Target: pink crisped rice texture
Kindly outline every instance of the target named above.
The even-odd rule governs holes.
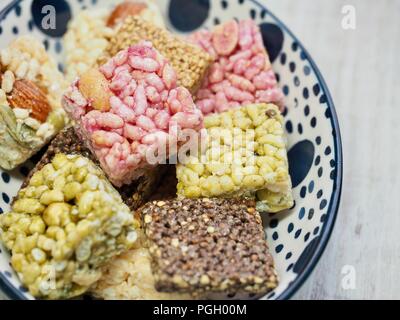
[[[95,97],[86,98],[79,89],[79,79],[73,83],[63,98],[63,106],[70,115],[77,123],[77,131],[86,141],[88,146],[97,157],[102,167],[114,185],[119,186],[129,183],[143,174],[153,164],[149,162],[146,156],[148,151],[157,150],[165,150],[165,160],[168,156],[169,146],[173,144],[179,146],[185,141],[180,141],[179,132],[185,129],[193,129],[198,132],[203,126],[203,116],[201,110],[196,107],[188,90],[176,85],[177,77],[174,70],[164,57],[155,50],[150,42],[142,42],[118,53],[99,68],[108,83],[111,94],[106,108],[94,109],[91,103]]]
[[[243,20],[238,23],[234,20],[217,27],[220,30],[225,27],[229,28],[224,31],[227,38],[222,41],[219,37],[221,33],[216,29],[211,31],[207,30],[201,30],[192,34],[188,37],[189,41],[200,46],[215,59],[201,87],[196,96],[196,104],[205,115],[214,112],[223,112],[230,108],[253,103],[275,103],[282,110],[284,106],[283,94],[278,85],[262,40],[261,32],[253,20]]]

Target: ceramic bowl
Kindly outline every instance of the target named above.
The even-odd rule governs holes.
[[[223,21],[235,18],[253,18],[259,25],[274,68],[285,96],[286,107],[284,113],[288,144],[288,154],[295,204],[293,208],[282,213],[263,217],[268,241],[275,260],[281,285],[262,299],[288,299],[302,285],[317,263],[329,239],[338,209],[340,198],[342,178],[342,153],[339,127],[333,103],[326,84],[316,65],[304,47],[291,31],[261,3],[251,0],[216,0],[212,1],[200,0],[158,0],[159,4],[165,17],[167,25],[173,31],[181,33],[190,32],[202,27],[210,27]],[[59,69],[63,68],[63,50],[62,39],[68,20],[83,8],[112,6],[114,1],[106,0],[16,0],[5,6],[3,0],[0,6],[0,47],[4,47],[16,36],[29,33],[42,40],[49,53],[58,60]],[[31,299],[30,295],[20,282],[10,266],[10,255],[0,244],[0,287],[10,298]],[[12,172],[0,171],[0,214],[8,210],[12,197],[16,195],[18,189],[32,164],[28,162]],[[42,17],[41,8],[47,4],[53,5],[57,13],[56,30],[43,30],[40,23]]]

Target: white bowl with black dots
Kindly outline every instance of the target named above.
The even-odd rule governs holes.
[[[202,27],[208,27],[233,18],[252,18],[259,24],[263,34],[263,39],[268,51],[280,84],[284,92],[286,107],[284,113],[288,144],[288,154],[295,201],[295,206],[290,210],[270,216],[264,215],[264,224],[270,248],[275,260],[280,280],[280,286],[262,299],[288,299],[302,285],[317,263],[329,239],[339,206],[342,180],[342,149],[338,122],[333,103],[326,85],[316,65],[301,43],[287,27],[262,4],[253,0],[158,0],[168,27],[175,32],[184,33],[190,32]],[[0,46],[4,47],[16,36],[29,33],[42,40],[50,54],[55,57],[61,70],[63,59],[62,37],[68,20],[83,8],[112,6],[115,1],[105,0],[15,0],[6,5],[0,4]],[[23,287],[9,264],[10,258],[9,253],[0,244],[0,287],[10,298],[23,299],[33,299]],[[32,164],[28,162],[12,172],[0,171],[0,214],[8,210],[12,197],[16,195],[18,189]],[[57,30],[43,30],[40,23],[42,15],[40,8],[45,4],[54,5],[57,15]]]

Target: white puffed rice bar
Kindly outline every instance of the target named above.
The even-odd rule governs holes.
[[[97,59],[101,56],[103,52],[108,46],[108,39],[114,35],[114,30],[106,26],[106,21],[109,14],[109,10],[101,8],[101,9],[82,10],[74,19],[69,22],[68,29],[64,37],[66,77],[68,81],[72,82],[77,77],[96,64]]]
[[[69,23],[67,32],[64,37],[64,42],[66,65],[66,78],[70,83],[90,68],[96,65],[98,60],[102,57],[109,44],[110,39],[114,37],[121,22],[112,27],[108,25],[108,20],[113,12],[104,8],[99,9],[83,10]],[[139,14],[141,18],[159,27],[164,27],[162,16],[156,4],[153,1],[150,0],[146,1],[128,1],[126,2],[143,3],[146,7]]]

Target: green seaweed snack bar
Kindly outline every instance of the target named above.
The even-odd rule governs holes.
[[[57,153],[74,154],[80,155],[88,158],[97,165],[99,165],[97,159],[85,145],[83,141],[76,133],[73,127],[67,127],[62,130],[53,140],[40,160],[29,174],[23,184],[22,188],[26,187],[29,183],[30,177],[37,171],[41,169],[52,160],[52,159]],[[120,194],[125,204],[133,211],[135,210],[145,203],[154,193],[159,186],[160,180],[167,168],[167,166],[158,165],[151,168],[151,170],[147,170],[146,174],[129,184],[116,189]]]
[[[11,252],[11,264],[22,282],[34,297],[53,299],[69,298],[85,293],[101,276],[101,267],[112,258],[133,246],[137,240],[140,223],[134,217],[117,192],[108,181],[101,170],[91,161],[82,156],[57,153],[52,160],[41,169],[34,173],[26,187],[20,190],[12,206],[11,211],[0,216],[1,239]]]

